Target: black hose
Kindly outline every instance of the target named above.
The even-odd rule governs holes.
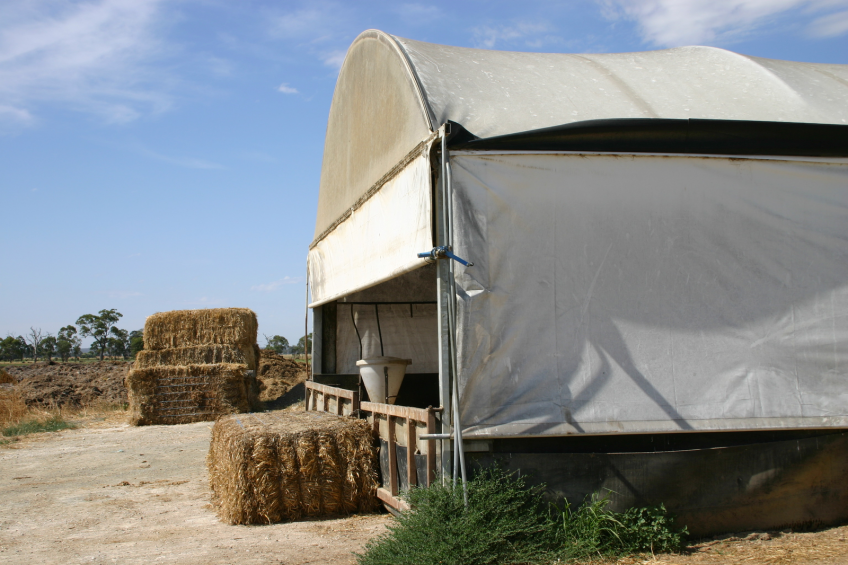
[[[353,309],[354,304],[351,304],[351,308],[350,310],[351,314],[351,318],[359,343],[359,348],[360,354],[359,358],[362,359],[363,355],[363,351],[362,340],[360,334],[356,325]]]

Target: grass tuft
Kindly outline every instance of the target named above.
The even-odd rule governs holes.
[[[8,425],[16,423],[23,419],[28,412],[28,409],[23,399],[18,391],[13,388],[12,390],[4,390],[0,389],[0,427],[4,427]]]
[[[54,415],[46,419],[30,419],[5,427],[2,431],[2,436],[11,437],[21,436],[33,433],[48,432],[54,432],[66,429],[76,428],[76,425],[67,421],[59,415]]]
[[[2,368],[0,368],[0,384],[17,384],[17,379],[12,375]]]
[[[642,552],[661,553],[677,552],[683,548],[688,532],[686,528],[676,529],[673,524],[674,520],[663,505],[652,507],[631,508],[620,514],[607,509],[608,499],[594,496],[587,499],[581,507],[575,509],[566,501],[564,507],[560,512],[561,531],[559,535],[566,557],[573,559],[580,559],[596,555],[613,557]]]
[[[564,508],[546,507],[542,502],[543,486],[528,487],[522,477],[494,468],[483,470],[467,483],[469,505],[464,508],[461,485],[452,483],[434,485],[428,488],[412,488],[405,496],[412,508],[398,517],[387,533],[367,543],[364,552],[356,557],[359,565],[425,565],[434,564],[451,565],[528,564],[578,560],[590,557],[613,557],[642,552],[674,552],[683,547],[686,529],[674,529],[673,520],[664,507],[634,508],[620,514],[607,510],[607,498],[590,497],[578,509],[566,502]]]

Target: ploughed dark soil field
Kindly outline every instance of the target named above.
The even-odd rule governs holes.
[[[97,400],[109,403],[122,404],[127,402],[127,392],[123,381],[131,365],[129,361],[103,361],[82,363],[41,362],[23,366],[3,367],[6,371],[18,380],[16,387],[28,406],[39,406],[78,407],[88,405]]]
[[[124,380],[133,363],[126,361],[109,361],[80,363],[72,362],[63,363],[54,361],[53,363],[40,362],[23,366],[7,366],[2,368],[18,381],[15,386],[28,406],[59,407],[82,407],[97,401],[116,404],[127,403],[127,393]],[[257,373],[260,384],[260,397],[263,402],[273,405],[268,407],[284,407],[303,399],[303,383],[307,377],[305,364],[280,356],[269,350],[262,350]]]

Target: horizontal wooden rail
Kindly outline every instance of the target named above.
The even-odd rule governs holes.
[[[306,410],[329,412],[330,398],[336,398],[335,414],[343,415],[343,399],[350,401],[353,415],[359,411],[372,413],[372,428],[375,438],[386,440],[388,451],[388,483],[377,490],[377,497],[387,505],[399,511],[408,510],[408,504],[398,497],[399,487],[395,419],[405,420],[407,456],[407,479],[409,486],[421,485],[428,486],[435,480],[436,464],[436,439],[421,440],[427,442],[427,472],[425,477],[418,477],[415,455],[418,440],[417,433],[418,422],[426,427],[425,435],[435,434],[435,414],[442,409],[430,407],[425,409],[412,407],[370,402],[360,402],[359,392],[317,383],[313,381],[305,381],[305,398]],[[387,421],[388,437],[381,438],[378,415],[384,416]],[[321,403],[318,398],[320,394]]]
[[[426,427],[426,434],[433,434],[435,430],[435,413],[442,410],[430,407],[425,409],[380,403],[361,402],[361,411],[373,413],[372,425],[375,437],[380,437],[380,428],[377,415],[384,415],[387,421],[388,437],[380,439],[386,440],[388,453],[388,485],[384,484],[383,488],[378,489],[377,496],[387,505],[400,511],[408,509],[408,505],[398,497],[399,488],[396,441],[394,419],[399,418],[405,420],[407,456],[407,480],[410,487],[417,485],[429,486],[435,480],[436,458],[436,440],[427,440],[427,477],[418,477],[415,455],[417,441],[417,422],[423,423]]]
[[[374,412],[396,417],[412,419],[420,422],[427,423],[430,413],[436,411],[431,408],[425,409],[388,404],[363,401],[361,404],[361,410],[368,412]]]
[[[351,404],[351,414],[355,415],[360,409],[360,401],[358,392],[322,384],[311,381],[305,381],[305,406],[306,410],[329,412],[329,402],[331,397],[336,397],[336,415],[343,415],[343,404],[342,399],[349,400]],[[317,401],[317,394],[321,395],[323,400],[322,404],[319,408]]]

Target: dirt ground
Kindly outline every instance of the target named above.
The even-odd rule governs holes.
[[[673,555],[643,556],[636,558],[627,558],[617,561],[616,565],[639,565],[651,563],[670,565],[848,565],[848,525],[821,531],[805,533],[782,532],[756,532],[698,543],[693,543],[684,555]]]
[[[304,388],[302,383],[307,379],[306,365],[276,354],[273,350],[261,350],[258,366],[257,375],[260,385],[260,399],[268,409],[279,409],[289,405],[293,402],[302,401],[304,397]]]
[[[93,427],[33,436],[0,449],[0,563],[74,564],[78,563],[281,564],[329,563],[354,564],[353,552],[361,549],[365,541],[383,531],[389,515],[381,514],[261,526],[231,526],[220,523],[210,507],[205,458],[209,445],[211,422],[171,426],[130,427],[122,422],[127,415],[120,412]]]
[[[100,421],[88,422],[85,428],[31,436],[0,449],[0,563],[38,563],[53,564],[100,563],[258,564],[355,563],[352,553],[361,550],[366,541],[383,532],[392,518],[386,514],[349,517],[260,526],[228,526],[219,521],[210,506],[205,461],[212,423],[165,426],[131,427],[125,424],[126,412],[115,412]],[[684,555],[634,556],[615,561],[619,565],[658,563],[669,565],[848,565],[848,526],[807,533],[777,532],[746,534],[692,544]]]

